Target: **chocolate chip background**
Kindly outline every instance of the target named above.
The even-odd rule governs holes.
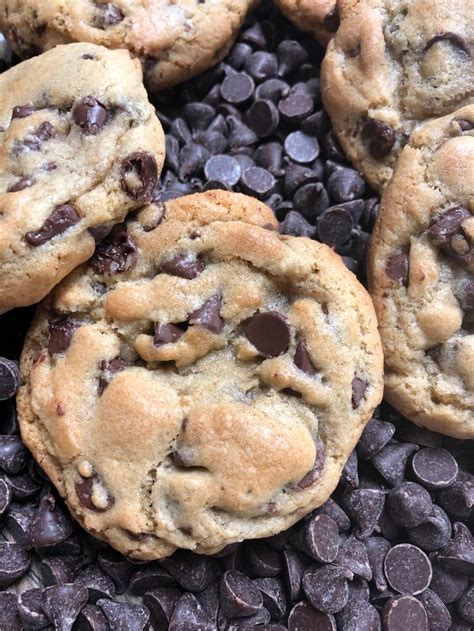
[[[138,631],[146,628],[199,631],[246,628],[301,631],[320,629],[352,631],[410,629],[466,631],[474,626],[472,579],[474,575],[473,506],[474,501],[473,442],[455,440],[415,427],[383,403],[367,427],[346,467],[334,496],[293,528],[263,541],[251,541],[232,546],[210,559],[182,550],[162,562],[134,563],[84,533],[69,516],[62,503],[22,444],[11,399],[19,384],[17,365],[22,341],[34,309],[28,308],[0,316],[0,629],[45,628],[77,631],[119,629]],[[266,201],[276,213],[283,233],[308,236],[332,245],[364,283],[366,247],[377,212],[377,198],[342,154],[321,104],[318,74],[323,51],[265,2],[244,27],[225,61],[205,74],[160,97],[156,105],[167,135],[167,164],[154,195],[156,202],[215,187],[246,192]],[[135,253],[118,232],[111,248],[99,247],[94,261],[106,272],[114,267],[119,249],[130,259]],[[77,114],[90,133],[108,120],[99,103]],[[56,322],[54,352],[61,352],[75,323]],[[201,261],[172,261],[188,274],[200,272]],[[305,371],[313,370],[302,343],[297,359]],[[11,61],[0,37],[0,73]],[[393,262],[393,274],[404,282],[404,260]],[[204,313],[195,315],[217,327],[211,304]],[[121,366],[103,366],[104,389],[110,372]],[[157,331],[159,338],[179,332]]]

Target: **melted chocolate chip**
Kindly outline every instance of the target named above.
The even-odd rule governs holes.
[[[332,33],[335,33],[339,27],[340,21],[338,10],[337,6],[325,16],[323,21],[323,25],[326,29]]]
[[[99,381],[99,388],[98,386],[99,395],[101,395],[106,388],[110,383],[114,375],[121,371],[125,368],[126,363],[124,359],[120,357],[117,357],[111,360],[103,360],[101,363],[101,370],[102,372]]]
[[[396,137],[394,129],[389,125],[379,120],[369,118],[363,125],[361,135],[363,141],[367,143],[369,152],[372,157],[377,160],[380,160],[387,157],[390,153],[396,141]]]
[[[351,400],[353,409],[358,408],[363,398],[368,386],[368,382],[365,380],[358,377],[354,377],[352,384],[352,396]]]
[[[401,253],[402,254],[395,255],[388,259],[385,270],[388,277],[400,283],[405,287],[409,286],[408,285],[409,269],[409,259],[407,254]]]
[[[129,197],[136,201],[147,203],[151,202],[158,177],[158,168],[155,158],[149,153],[140,151],[131,154],[121,162],[120,177],[122,191],[127,193]]]
[[[96,21],[98,28],[105,29],[109,27],[115,26],[124,20],[124,15],[117,6],[109,2],[105,2],[107,3],[102,3],[97,6],[97,10],[99,13]]]
[[[35,183],[35,178],[28,176],[24,176],[18,180],[7,189],[7,192],[11,193],[12,192],[18,192],[30,187]]]
[[[467,131],[471,131],[474,127],[474,123],[466,119],[455,119],[458,124],[462,132]]]
[[[160,346],[164,344],[168,344],[177,342],[181,338],[184,333],[184,329],[174,324],[170,323],[168,324],[157,324],[155,328],[154,337],[154,346]]]
[[[109,109],[93,96],[87,96],[75,104],[72,111],[73,120],[80,128],[85,135],[97,135],[108,122],[110,115]]]
[[[297,368],[311,376],[316,374],[317,371],[313,364],[308,352],[306,345],[304,341],[300,340],[297,345],[294,358],[294,362]]]
[[[427,43],[424,50],[427,51],[435,44],[439,42],[446,41],[456,48],[457,48],[470,57],[470,48],[468,43],[464,38],[457,34],[452,32],[440,32],[431,38]]]
[[[290,341],[290,329],[287,320],[280,313],[273,311],[269,311],[254,316],[247,327],[245,334],[250,343],[265,357],[269,358],[278,356],[284,353],[288,348]]]
[[[195,278],[204,270],[205,266],[204,261],[193,253],[177,254],[174,257],[163,262],[161,266],[162,271],[168,274],[191,280]]]
[[[113,274],[122,273],[129,270],[135,265],[138,258],[137,246],[133,240],[126,231],[121,231],[114,234],[112,238],[102,242],[98,245],[94,254],[91,260],[91,266],[97,274]]]
[[[220,333],[224,325],[224,322],[220,315],[220,311],[222,300],[221,296],[214,296],[214,297],[205,302],[203,306],[199,308],[190,314],[189,319],[190,324],[194,325],[198,325],[216,334]]]
[[[312,468],[300,481],[297,485],[297,489],[303,490],[313,485],[320,477],[324,468],[326,457],[325,446],[323,442],[319,439],[317,439],[316,446],[316,455],[315,462]]]
[[[50,122],[46,121],[41,124],[32,134],[27,135],[25,139],[18,144],[15,149],[15,153],[19,153],[26,148],[32,151],[39,151],[43,143],[55,137],[55,130]]]
[[[461,264],[468,265],[472,260],[474,256],[474,245],[468,234],[463,231],[463,223],[472,217],[471,213],[465,208],[460,206],[456,206],[451,208],[439,216],[427,231],[428,236],[431,241],[443,251]]]
[[[66,317],[61,318],[49,323],[48,330],[49,334],[48,351],[50,356],[53,357],[56,355],[64,353],[69,347],[73,334],[78,327],[78,323],[73,321]]]
[[[34,247],[40,246],[51,240],[54,237],[65,232],[71,227],[77,224],[81,219],[75,208],[69,204],[64,204],[55,208],[55,209],[46,220],[40,230],[28,232],[25,236],[27,242]]]
[[[105,507],[97,507],[92,500],[93,490],[94,484],[100,483],[97,473],[88,478],[81,477],[80,480],[75,483],[75,488],[78,498],[82,505],[90,510],[98,512],[103,512],[110,509],[115,503],[115,499],[107,493],[107,503]]]
[[[12,120],[16,119],[20,119],[28,117],[36,111],[38,111],[36,107],[32,105],[23,105],[21,106],[15,106],[12,111]]]

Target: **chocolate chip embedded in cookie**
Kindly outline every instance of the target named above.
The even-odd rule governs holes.
[[[18,402],[23,437],[84,527],[129,556],[146,559],[169,555],[177,546],[208,554],[240,539],[266,536],[287,527],[327,499],[339,480],[340,472],[382,394],[382,357],[375,316],[369,296],[330,248],[308,239],[280,236],[272,210],[255,199],[219,190],[149,206],[109,233],[90,260],[65,279],[44,302],[26,340],[22,366],[24,384]],[[151,226],[151,218],[162,217],[156,228]]]
[[[346,153],[376,189],[381,190],[388,184],[398,157],[414,128],[429,119],[450,114],[457,109],[474,101],[474,14],[472,0],[352,0],[341,0],[338,4],[342,24],[329,46],[322,67],[322,83],[323,99],[332,121],[336,133]]]
[[[249,10],[253,4],[253,0],[181,0],[177,3],[166,0],[116,0],[109,2],[102,0],[0,0],[0,29],[6,36],[14,51],[23,59],[56,46],[73,42],[90,42],[112,49],[128,49],[132,55],[142,61],[147,84],[152,91],[167,88],[191,77],[218,63],[228,52]],[[99,104],[92,115],[104,116]]]
[[[143,87],[140,65],[125,51],[113,51],[90,44],[72,44],[55,48],[41,56],[19,65],[0,75],[0,312],[38,302],[69,272],[92,255],[97,242],[107,235],[115,224],[123,221],[128,211],[150,202],[163,163],[164,141],[162,129]],[[127,250],[128,244],[120,240],[106,251],[100,245],[94,260],[96,264],[113,268],[117,250]]]
[[[369,275],[372,294],[378,315],[385,354],[385,396],[400,412],[416,423],[436,431],[461,438],[474,438],[474,105],[469,105],[450,115],[428,123],[414,132],[410,141],[401,154],[391,182],[384,196],[370,251]]]
[[[339,14],[336,0],[275,0],[276,3],[287,18],[303,31],[311,33],[324,47],[334,35],[339,25]]]

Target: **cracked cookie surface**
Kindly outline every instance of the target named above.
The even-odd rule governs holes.
[[[474,101],[474,14],[472,0],[340,0],[339,8],[341,23],[336,35],[330,43],[322,68],[323,99],[338,137],[349,159],[361,170],[375,189],[381,190],[387,185],[399,154],[414,128],[429,119],[450,114],[457,109]]]
[[[378,315],[385,355],[385,397],[402,413],[416,423],[437,431],[461,438],[474,438],[474,106],[467,106],[450,115],[429,123],[416,131],[401,154],[391,182],[384,196],[374,234],[369,259],[369,276],[372,294]]]
[[[164,0],[115,0],[109,3],[98,0],[0,0],[0,28],[9,40],[15,52],[22,57],[27,57],[60,44],[81,41],[91,42],[111,48],[126,48],[143,62],[146,82],[151,90],[158,90],[172,86],[205,70],[220,61],[228,51],[249,9],[253,4],[252,0],[181,0],[175,3]]]
[[[72,44],[55,48],[41,56],[18,65],[0,76],[0,313],[15,307],[29,305],[39,301],[69,272],[93,254],[96,240],[102,238],[114,224],[123,221],[127,212],[150,201],[164,158],[164,138],[162,128],[143,86],[140,65],[125,51],[113,51],[90,44]]]
[[[237,540],[266,536],[284,529],[325,501],[336,486],[342,468],[382,395],[382,354],[374,311],[368,294],[329,247],[304,238],[279,236],[273,212],[259,201],[236,193],[212,191],[149,206],[116,230],[99,247],[91,261],[74,271],[44,302],[29,333],[22,358],[23,380],[18,407],[23,438],[81,523],[90,531],[131,557],[148,559],[169,555],[177,546],[210,554]]]
[[[336,0],[275,0],[275,4],[280,8],[284,15],[303,31],[311,33],[322,45],[326,45],[334,35],[339,25],[339,18]]]

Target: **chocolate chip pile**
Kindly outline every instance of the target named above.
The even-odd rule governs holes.
[[[19,385],[18,358],[33,309],[23,309],[0,316],[0,600],[0,630],[55,628],[63,631],[169,629],[173,631],[203,631],[251,628],[266,630],[421,631],[468,630],[474,627],[474,571],[472,442],[455,440],[414,426],[383,404],[369,423],[345,467],[339,486],[329,501],[291,529],[269,539],[244,542],[207,558],[183,550],[160,562],[135,564],[81,531],[20,440],[13,399]],[[321,105],[318,74],[322,51],[264,3],[244,28],[226,60],[211,71],[160,98],[157,107],[167,133],[167,167],[155,196],[158,201],[216,187],[247,192],[267,202],[275,211],[284,233],[311,236],[331,245],[345,258],[346,264],[364,280],[366,246],[377,210],[377,199],[342,155]]]

